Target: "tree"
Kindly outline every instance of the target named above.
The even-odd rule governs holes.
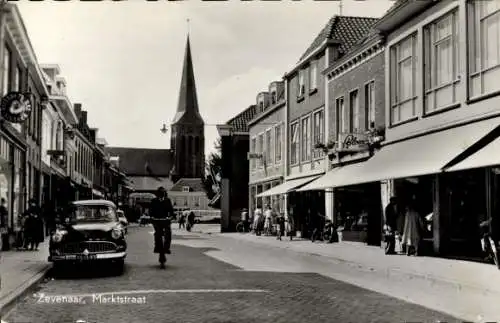
[[[210,154],[206,162],[206,173],[204,181],[205,190],[209,199],[213,199],[220,189],[220,176],[222,168],[221,143],[221,140],[222,139],[218,138],[215,143],[215,151]]]

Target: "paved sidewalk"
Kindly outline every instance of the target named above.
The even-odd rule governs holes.
[[[48,238],[46,238],[44,243],[39,246],[39,251],[14,251],[0,252],[0,276],[1,280],[0,291],[0,315],[4,315],[4,311],[8,311],[9,307],[27,292],[30,288],[43,279],[46,273],[52,266],[47,260],[48,254]]]
[[[495,297],[500,297],[500,271],[493,265],[458,260],[433,257],[409,257],[405,255],[385,255],[382,248],[347,242],[329,244],[325,243],[313,243],[308,240],[297,240],[289,241],[286,237],[281,241],[276,240],[276,237],[256,236],[252,234],[226,233],[216,235],[269,246],[275,248],[279,248],[331,258],[337,261],[351,265],[359,270],[382,273],[391,279],[422,279],[431,284],[443,284],[458,290],[472,289],[479,293],[491,294]]]

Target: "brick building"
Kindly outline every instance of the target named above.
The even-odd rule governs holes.
[[[333,183],[330,177],[341,167],[351,164],[363,162],[372,156],[374,152],[367,143],[371,132],[383,133],[385,125],[385,72],[384,39],[376,31],[372,30],[345,54],[323,72],[326,74],[330,109],[327,118],[329,125],[328,138],[323,144],[319,145],[328,155],[330,171],[324,176],[297,190],[300,191],[325,190],[326,214],[327,218],[333,220],[336,225],[344,228],[342,235],[343,240],[365,242],[375,245],[379,245],[382,219],[380,189],[378,184],[362,185],[344,188],[331,188]]]
[[[251,154],[249,160],[250,177],[249,186],[249,209],[253,211],[258,206],[263,207],[268,204],[278,211],[283,211],[283,200],[280,195],[273,195],[270,189],[279,186],[284,182],[286,145],[284,145],[286,112],[285,87],[284,81],[276,81],[269,85],[268,91],[259,93],[257,97],[256,116],[248,122],[249,133],[250,137],[250,150]]]
[[[368,32],[377,19],[373,18],[361,17],[333,16],[304,53],[294,68],[285,75],[287,99],[287,127],[286,132],[287,152],[287,162],[285,184],[277,194],[284,194],[286,211],[292,212],[297,231],[303,236],[307,236],[312,229],[311,224],[317,216],[325,214],[328,203],[325,203],[325,192],[321,190],[307,191],[298,191],[299,188],[323,175],[329,168],[329,161],[324,151],[317,147],[326,141],[326,134],[330,134],[330,122],[326,122],[326,116],[330,115],[331,106],[327,84],[323,71],[347,54]]]
[[[222,165],[221,188],[220,202],[221,206],[221,232],[234,231],[237,223],[241,220],[240,214],[243,208],[249,208],[249,178],[248,157],[250,142],[248,125],[249,121],[253,119],[257,113],[257,107],[252,105],[223,125],[218,125],[218,131],[221,138],[221,151]]]

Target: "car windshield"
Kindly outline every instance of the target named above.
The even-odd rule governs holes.
[[[116,221],[117,217],[115,211],[112,207],[104,205],[72,205],[71,215],[73,220],[78,223],[85,222],[107,222]]]

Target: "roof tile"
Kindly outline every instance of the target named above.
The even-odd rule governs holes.
[[[341,54],[347,53],[351,47],[359,42],[379,19],[370,17],[340,16],[333,16],[317,36],[309,47],[301,57],[299,61],[304,59],[321,45],[326,40],[340,41],[340,50]]]
[[[248,122],[250,122],[257,114],[257,106],[253,105],[251,106],[228,121],[227,124],[233,126],[233,131],[240,132],[248,132]]]

